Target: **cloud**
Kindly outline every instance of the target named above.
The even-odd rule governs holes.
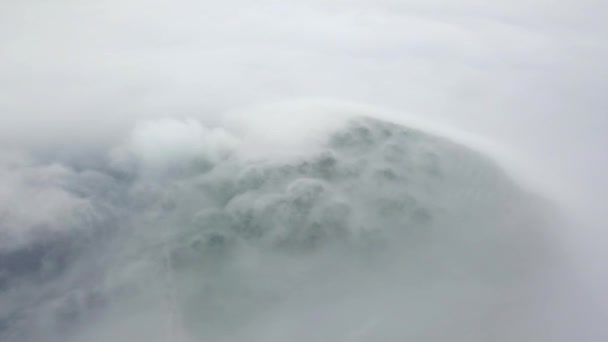
[[[32,156],[29,164],[14,159],[12,172],[25,181],[4,177],[4,182],[17,188],[5,197],[31,206],[21,215],[32,223],[16,222],[17,228],[36,232],[2,252],[0,334],[10,340],[143,340],[160,341],[168,335],[185,339],[216,338],[239,340],[246,336],[256,340],[343,340],[356,333],[366,339],[411,337],[440,338],[436,330],[462,340],[481,340],[486,333],[507,340],[514,336],[542,333],[542,339],[562,338],[559,330],[545,331],[544,322],[560,322],[546,313],[550,298],[527,304],[525,298],[554,287],[533,279],[563,274],[554,240],[541,237],[554,227],[549,206],[520,187],[496,163],[474,150],[442,137],[364,116],[370,108],[344,105],[299,102],[254,109],[231,115],[226,125],[210,128],[196,119],[165,119],[136,123],[132,132],[96,162],[79,166],[78,159],[48,164]],[[480,325],[477,315],[506,309],[490,326]],[[273,130],[292,124],[306,132],[295,136]],[[376,320],[363,332],[353,330],[350,322],[365,322]],[[459,314],[458,324],[445,324],[466,307],[470,315]],[[266,135],[269,139],[251,148],[242,147]],[[410,317],[405,325],[392,317]],[[79,203],[86,203],[86,214],[82,214]],[[314,323],[315,330],[299,331]],[[13,237],[5,224],[3,234]],[[21,199],[22,195],[40,198]]]
[[[130,138],[126,148],[136,159],[142,163],[144,169],[151,169],[166,168],[190,163],[197,158],[214,164],[226,158],[238,145],[238,140],[229,133],[222,129],[209,129],[203,126],[199,122],[192,120],[181,121],[172,119],[161,119],[161,120],[141,123],[136,126]]]
[[[312,157],[321,151],[325,138],[344,124],[343,112],[367,112],[402,123],[432,122],[423,129],[445,135],[435,124],[452,127],[449,136],[480,150],[481,146],[467,139],[474,135],[496,146],[482,150],[496,157],[499,149],[512,157],[507,166],[522,164],[529,185],[565,208],[578,228],[557,228],[549,235],[560,240],[581,273],[575,291],[601,285],[588,291],[598,304],[606,282],[603,204],[608,193],[606,147],[606,67],[606,5],[600,1],[473,1],[423,0],[252,2],[235,0],[212,4],[188,0],[24,2],[5,3],[0,12],[0,150],[0,219],[3,238],[0,253],[7,253],[61,235],[42,249],[52,261],[63,258],[54,246],[90,246],[86,235],[110,227],[142,228],[163,218],[151,215],[146,223],[121,221],[144,207],[169,208],[175,205],[201,220],[223,220],[222,215],[194,208],[215,203],[210,197],[225,199],[235,191],[229,183],[205,179],[168,185],[158,179],[186,176],[194,163],[197,174],[221,164],[213,176],[256,184],[269,170],[255,163],[242,170],[224,163],[234,156],[250,162],[279,157],[287,164]],[[80,269],[75,275],[25,290],[12,303],[20,307],[23,299],[90,286],[84,278],[97,278]],[[256,204],[273,212],[310,184],[305,181],[288,193]],[[390,319],[379,313],[379,317],[357,316],[359,324],[373,326]],[[318,105],[292,99],[329,98],[334,105]],[[567,304],[587,313],[595,310],[586,304]],[[88,295],[78,295],[67,301],[85,303]],[[352,307],[363,310],[369,303],[355,302]],[[289,101],[281,106],[259,106],[278,101]],[[85,257],[79,265],[97,265]],[[301,319],[314,319],[314,308]],[[380,114],[372,106],[392,109]],[[192,188],[181,193],[165,189]],[[199,189],[214,196],[197,196]],[[366,103],[368,107],[349,105],[343,103]],[[52,315],[41,314],[43,324]],[[79,243],[69,242],[73,233]],[[599,325],[591,318],[588,327]],[[337,191],[323,184],[324,191]]]
[[[112,1],[42,4],[29,1],[6,5],[2,17],[3,73],[1,110],[3,144],[46,146],[73,138],[83,142],[96,142],[125,135],[132,120],[170,115],[202,117],[252,104],[304,97],[320,97],[367,103],[412,113],[483,135],[510,148],[541,169],[547,167],[555,174],[553,184],[572,184],[564,191],[580,197],[599,196],[608,185],[601,177],[608,163],[602,155],[605,100],[602,96],[606,77],[603,65],[607,52],[603,39],[606,26],[601,15],[604,6],[596,1],[501,1],[484,4],[474,1],[413,1],[299,2],[286,4],[264,1],[255,4],[233,1],[216,4],[198,4],[191,1],[143,3],[133,0],[123,3]]]

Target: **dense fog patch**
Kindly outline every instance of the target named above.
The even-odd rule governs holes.
[[[368,117],[356,116],[336,122],[333,130],[295,139],[269,154],[252,153],[246,144],[256,133],[234,130],[235,125],[210,128],[195,120],[165,119],[137,124],[131,135],[99,156],[97,162],[79,163],[77,157],[59,162],[30,161],[4,165],[2,214],[2,233],[10,243],[0,246],[0,335],[4,341],[224,341],[397,340],[405,337],[430,341],[512,340],[516,337],[550,338],[543,326],[543,302],[529,301],[546,285],[541,282],[553,255],[553,247],[542,237],[550,225],[545,201],[522,189],[499,165],[481,153],[442,137]],[[294,142],[316,146],[286,158]],[[14,199],[29,193],[35,195],[16,208]]]

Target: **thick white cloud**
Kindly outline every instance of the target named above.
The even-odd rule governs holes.
[[[171,119],[164,119],[157,121],[140,123],[135,129],[126,148],[139,160],[143,163],[143,168],[165,168],[175,164],[188,163],[196,159],[202,159],[214,163],[222,160],[234,149],[238,143],[237,139],[222,129],[208,129],[196,121],[191,120],[179,121]]]
[[[424,0],[241,1],[204,2],[189,0],[14,1],[4,0],[0,5],[0,149],[33,157],[16,161],[2,156],[0,189],[1,217],[13,227],[59,227],[54,220],[72,217],[79,223],[90,209],[87,201],[62,188],[66,183],[80,191],[101,191],[93,185],[112,181],[88,169],[90,163],[108,166],[98,160],[110,147],[121,146],[111,155],[113,172],[129,174],[138,162],[159,168],[203,155],[213,163],[235,148],[240,154],[303,151],[306,144],[299,143],[332,127],[332,119],[302,117],[294,108],[274,114],[275,126],[258,111],[245,110],[235,125],[223,114],[254,104],[314,97],[369,104],[392,109],[394,120],[408,121],[414,117],[471,132],[508,150],[528,166],[530,178],[560,195],[554,197],[578,215],[578,229],[561,232],[567,248],[580,257],[581,273],[594,275],[583,282],[597,284],[599,294],[608,282],[605,266],[605,205],[608,201],[607,109],[608,48],[606,44],[608,3],[600,0],[534,0],[530,1]],[[133,134],[129,133],[136,122],[150,122],[138,125]],[[120,194],[115,183],[109,187]]]

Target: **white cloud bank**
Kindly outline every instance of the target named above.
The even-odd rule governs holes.
[[[0,253],[33,241],[46,241],[48,231],[76,233],[88,240],[80,222],[86,221],[88,227],[111,226],[128,214],[124,182],[131,182],[140,170],[158,170],[200,158],[199,171],[237,154],[289,155],[310,151],[310,140],[330,132],[340,120],[318,116],[312,118],[301,115],[302,102],[277,111],[240,109],[249,105],[302,98],[321,98],[375,105],[394,110],[393,120],[406,122],[416,118],[473,133],[509,151],[534,171],[527,174],[573,214],[577,229],[561,229],[557,235],[573,258],[582,285],[571,292],[590,292],[596,307],[574,297],[563,299],[577,316],[588,315],[588,339],[600,338],[604,289],[608,284],[604,203],[608,203],[608,181],[606,91],[608,87],[606,1],[477,1],[471,0],[395,1],[239,1],[205,2],[185,0],[65,1],[49,3],[27,0],[0,3],[0,147],[3,151],[0,186],[0,215],[3,231],[21,232],[0,243]],[[137,198],[161,191],[148,183],[128,189]],[[149,196],[147,204],[171,207],[175,199]],[[375,326],[375,318],[360,318],[361,326]],[[204,182],[198,185],[210,191],[223,192]],[[224,115],[239,109],[241,114]]]

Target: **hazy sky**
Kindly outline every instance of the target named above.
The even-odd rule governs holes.
[[[118,125],[127,125],[126,117],[153,115],[188,115],[232,109],[251,104],[302,97],[323,97],[371,104],[431,118],[468,129],[518,149],[559,169],[551,168],[572,183],[592,189],[598,184],[582,179],[607,173],[604,130],[608,125],[605,92],[608,83],[606,25],[607,3],[600,0],[475,1],[471,0],[315,1],[147,1],[2,1],[0,6],[0,116],[3,140],[49,141],[64,136],[64,131],[86,131],[85,137],[99,138]]]

